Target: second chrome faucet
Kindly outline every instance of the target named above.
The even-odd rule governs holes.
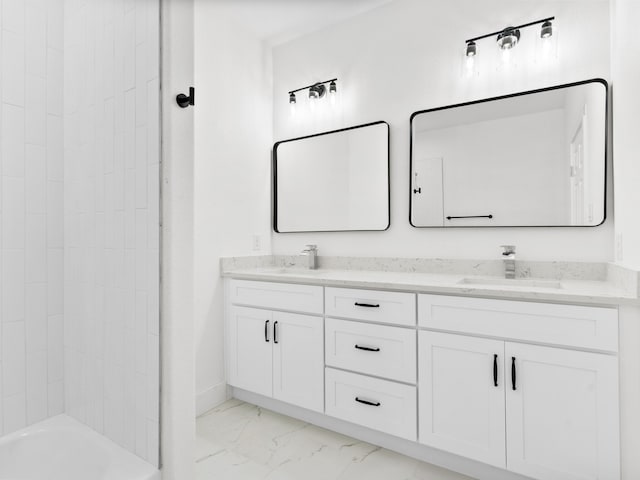
[[[515,279],[516,277],[515,259],[516,255],[516,245],[502,245],[501,247],[503,250],[502,254],[504,262],[505,274],[505,279]]]

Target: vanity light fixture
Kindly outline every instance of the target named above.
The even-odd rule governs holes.
[[[289,92],[289,104],[296,104],[296,93],[304,90],[308,90],[308,95],[310,100],[314,101],[324,97],[328,90],[330,97],[334,97],[337,91],[337,77],[323,82],[317,82],[313,84],[293,90]],[[327,90],[326,84],[330,84]]]
[[[466,45],[465,55],[468,57],[474,57],[477,53],[476,41],[491,37],[496,37],[496,41],[501,50],[509,50],[516,46],[520,39],[521,35],[521,29],[535,25],[542,24],[541,29],[540,37],[544,39],[550,37],[553,33],[552,22],[556,17],[550,17],[516,26],[510,26],[498,31],[472,38],[465,41]]]

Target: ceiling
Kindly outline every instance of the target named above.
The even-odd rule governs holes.
[[[221,0],[214,0],[221,14],[230,16],[258,38],[273,46],[285,43],[295,38],[343,21],[388,3],[394,0]]]

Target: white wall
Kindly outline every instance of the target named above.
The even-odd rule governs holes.
[[[638,147],[638,113],[640,109],[640,95],[637,88],[640,83],[640,65],[638,61],[640,53],[640,39],[637,34],[637,26],[640,21],[640,2],[632,0],[613,0],[612,5],[612,16],[611,21],[612,41],[611,56],[612,60],[613,100],[613,115],[615,168],[616,244],[616,262],[640,271],[640,151]]]
[[[65,354],[65,406],[68,413],[153,464],[158,464],[159,440],[159,209],[160,164],[159,67],[159,0],[110,1],[65,0],[64,124],[65,236],[64,242]]]
[[[195,378],[195,348],[193,306],[193,264],[193,218],[194,108],[181,109],[175,102],[175,96],[194,84],[194,19],[193,0],[162,0],[162,139],[162,337],[162,403],[161,416],[162,480],[191,479],[195,477],[195,407],[194,400]]]
[[[63,174],[62,131],[63,5],[61,0],[5,0],[0,7],[0,124],[0,289],[0,338],[0,435],[9,433],[46,418],[63,412],[63,300],[62,291],[63,269]]]
[[[207,0],[195,0],[195,76],[197,91],[195,114],[194,218],[195,230],[195,307],[197,372],[196,385],[199,413],[226,399],[223,346],[223,288],[219,273],[219,257],[226,256],[270,253],[270,149],[272,141],[270,56],[261,42],[225,16],[219,14],[220,3]],[[253,250],[252,235],[259,236],[260,248]]]
[[[611,5],[611,30],[612,34],[611,55],[612,70],[614,177],[615,182],[616,248],[616,262],[626,267],[640,270],[640,217],[638,210],[640,203],[640,166],[637,142],[637,117],[640,110],[640,94],[637,87],[640,81],[640,67],[638,60],[640,53],[640,39],[637,35],[637,26],[640,22],[640,3],[635,0],[612,0]],[[640,478],[640,459],[637,454],[637,446],[639,442],[640,420],[638,405],[640,401],[640,375],[638,371],[640,346],[640,308],[623,306],[620,310],[620,345],[621,359],[620,364],[621,386],[621,472],[624,479]]]
[[[391,126],[391,227],[388,232],[374,233],[274,234],[272,241],[274,254],[295,254],[305,243],[318,243],[321,255],[405,256],[463,258],[496,258],[502,243],[517,244],[519,258],[531,260],[609,261],[613,251],[613,223],[611,217],[604,226],[593,228],[516,229],[507,228],[466,231],[454,230],[415,229],[409,226],[409,116],[415,111],[481,98],[597,77],[609,78],[609,58],[608,3],[604,1],[528,2],[457,0],[436,3],[417,0],[396,0],[376,10],[275,48],[273,54],[274,88],[274,136],[276,140],[378,120],[387,120]],[[557,16],[558,58],[541,61],[534,43],[539,31],[535,28],[524,30],[521,44],[512,51],[514,66],[504,67],[497,56],[494,41],[490,39],[478,41],[478,77],[465,78],[461,64],[465,38],[551,15]],[[342,101],[333,111],[311,112],[300,108],[295,117],[290,116],[287,91],[331,77],[337,77]]]

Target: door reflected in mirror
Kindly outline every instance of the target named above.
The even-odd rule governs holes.
[[[607,83],[597,79],[540,90],[417,112],[411,117],[411,224],[416,227],[551,226],[597,226],[605,220]]]
[[[279,233],[342,231],[385,231],[389,226],[389,125],[383,121],[370,124],[275,143],[273,154],[274,182],[274,230]]]

